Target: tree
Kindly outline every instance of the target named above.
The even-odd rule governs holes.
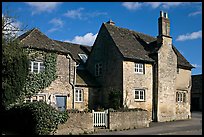
[[[18,98],[22,95],[24,91],[23,90],[24,85],[28,72],[28,58],[27,54],[22,47],[13,34],[18,30],[20,31],[20,29],[16,28],[10,27],[13,21],[12,17],[4,14],[4,16],[2,16],[2,105],[5,110],[10,104],[15,103]]]

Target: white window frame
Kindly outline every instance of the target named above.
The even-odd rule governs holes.
[[[134,92],[134,100],[137,101],[145,101],[145,90],[143,89],[135,89]],[[136,92],[138,92],[138,94],[139,98],[137,100],[136,97]],[[142,95],[143,98],[141,98]]]
[[[135,63],[134,70],[135,73],[138,74],[144,74],[144,64],[140,63]]]
[[[33,73],[39,73],[45,70],[44,62],[40,61],[30,61],[30,71]],[[37,67],[38,71],[39,72],[35,72],[33,71],[34,63],[37,63],[38,65],[38,69]],[[43,67],[43,69],[40,68]],[[42,64],[44,65],[41,65]]]
[[[186,92],[183,92],[180,91],[176,92],[176,102],[180,103],[185,102],[186,102]]]
[[[24,102],[26,103],[27,101],[32,102],[34,102],[36,100],[33,100],[33,97],[36,97],[38,99],[36,101],[41,101],[40,99],[41,95],[44,99],[42,101],[47,102],[47,94],[45,93],[39,93],[41,94],[37,94],[32,96],[28,98],[25,98]]]
[[[102,63],[99,63],[95,64],[95,76],[101,76],[102,74]]]
[[[74,98],[76,99],[74,99],[76,103],[77,102],[83,102],[84,98],[84,90],[81,88],[76,88],[75,91],[74,97],[75,96]]]

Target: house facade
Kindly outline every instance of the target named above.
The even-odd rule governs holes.
[[[71,43],[52,40],[43,34],[39,30],[34,29],[19,37],[20,41],[27,48],[31,48],[37,50],[49,52],[53,52],[57,54],[56,65],[56,72],[57,78],[51,82],[51,84],[45,88],[40,90],[37,95],[42,96],[40,97],[35,97],[38,101],[44,94],[47,102],[56,106],[60,109],[76,109],[83,110],[88,108],[90,109],[94,109],[98,107],[109,108],[113,102],[110,98],[110,92],[114,91],[115,92],[121,93],[120,99],[120,107],[125,108],[140,108],[148,110],[148,117],[150,121],[156,121],[160,122],[192,118],[191,117],[190,109],[191,81],[191,70],[193,67],[181,54],[172,43],[172,38],[170,34],[170,21],[167,13],[161,11],[158,20],[158,36],[154,37],[138,32],[124,28],[119,27],[111,20],[102,24],[95,41],[92,47],[89,47]],[[40,67],[40,62],[38,66]]]
[[[117,27],[113,21],[111,21],[102,24],[97,37],[95,41],[87,63],[87,69],[98,80],[102,87],[101,90],[101,99],[103,106],[108,108],[112,102],[108,98],[110,89],[114,89],[116,91],[122,91],[122,103],[121,107],[132,108],[142,108],[148,110],[149,114],[149,119],[153,121],[158,121],[160,122],[191,118],[190,107],[191,74],[192,65],[183,57],[172,43],[172,38],[170,35],[170,21],[167,14],[168,13],[160,12],[160,16],[158,20],[158,26],[159,32],[156,38],[151,36],[123,28]]]
[[[82,62],[87,60],[86,59],[89,54],[91,47],[75,44],[63,42],[58,41],[50,39],[36,28],[35,28],[22,35],[18,38],[23,45],[25,49],[33,50],[29,54],[30,62],[30,66],[29,70],[31,75],[37,75],[45,71],[46,67],[45,61],[45,57],[43,57],[43,53],[52,53],[56,54],[56,78],[46,87],[38,90],[36,95],[26,98],[26,101],[38,101],[42,100],[53,106],[58,108],[60,110],[70,109],[74,109],[83,110],[87,108],[93,108],[94,103],[93,102],[94,94],[98,89],[99,86],[94,80],[86,71],[84,68],[84,62]],[[37,53],[39,53],[36,57],[32,58],[30,57],[33,55]],[[85,60],[81,56],[85,56]],[[38,56],[42,55],[41,58]],[[83,74],[86,73],[86,75]]]

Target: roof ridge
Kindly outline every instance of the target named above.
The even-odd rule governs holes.
[[[53,40],[55,41],[65,43],[69,43],[70,44],[82,46],[87,47],[91,47],[91,46],[80,44],[69,42],[62,41],[58,40]]]
[[[107,25],[121,29],[123,29],[127,31],[130,31],[132,33],[139,33],[146,36],[156,39],[157,38],[152,36],[148,34],[147,34],[137,31],[126,28],[121,27],[113,25],[107,24],[109,23],[104,22],[103,24]]]

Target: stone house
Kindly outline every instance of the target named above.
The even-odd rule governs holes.
[[[190,108],[191,74],[191,70],[193,67],[181,54],[172,43],[172,38],[170,35],[170,21],[167,14],[161,11],[158,20],[158,36],[154,37],[138,32],[116,26],[114,22],[110,20],[109,22],[103,23],[99,31],[86,64],[87,69],[96,79],[101,85],[100,100],[103,107],[108,108],[112,102],[109,98],[109,93],[110,89],[122,92],[122,99],[121,107],[132,108],[142,108],[148,110],[149,114],[149,119],[153,121],[158,121],[160,122],[191,118]]]
[[[202,111],[202,74],[197,74],[199,75],[192,75],[192,82],[191,97],[191,111]]]
[[[87,58],[90,53],[91,47],[70,43],[53,40],[49,38],[41,32],[36,28],[31,30],[18,37],[19,41],[23,44],[24,48],[33,50],[28,54],[32,56],[36,52],[44,53],[49,53],[53,52],[53,53],[57,54],[56,63],[56,74],[57,78],[53,81],[52,81],[50,85],[45,88],[38,91],[36,95],[33,96],[26,99],[28,101],[36,101],[43,100],[52,105],[62,110],[67,109],[74,109],[83,110],[87,108],[92,108],[94,104],[92,98],[94,98],[94,92],[98,91],[99,84],[95,82],[93,77],[84,69],[84,63],[86,62]],[[34,58],[30,59],[30,73],[39,73],[45,70],[45,62],[43,58],[39,58],[39,55]]]
[[[119,92],[123,95],[118,99],[121,101],[120,107],[129,108],[140,108],[148,110],[148,117],[150,121],[160,121],[158,122],[186,119],[191,118],[190,107],[191,83],[191,70],[193,67],[181,54],[172,43],[172,38],[170,35],[170,21],[167,14],[161,11],[158,20],[158,36],[154,37],[138,32],[116,26],[114,22],[110,20],[109,22],[102,24],[92,48],[86,46],[53,40],[43,34],[37,29],[31,30],[19,37],[21,43],[23,43],[25,48],[29,48],[41,51],[49,52],[53,52],[57,54],[57,61],[56,70],[57,78],[47,87],[38,92],[39,97],[35,97],[35,100],[43,99],[49,103],[57,105],[58,108],[63,109],[76,109],[83,110],[87,108],[94,109],[99,106],[105,108],[109,108],[113,102],[109,97],[110,91]],[[41,63],[38,62],[38,68],[40,68]],[[35,62],[31,63],[32,68],[36,62]]]

